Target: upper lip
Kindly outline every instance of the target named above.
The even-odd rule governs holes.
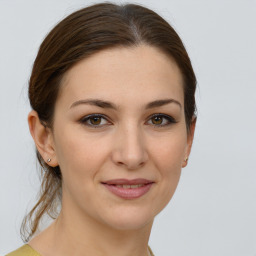
[[[153,183],[153,181],[151,180],[149,180],[141,178],[136,178],[138,179],[130,179],[132,180],[126,179],[115,179],[109,180],[102,182],[103,184],[114,185],[133,185],[146,184]]]

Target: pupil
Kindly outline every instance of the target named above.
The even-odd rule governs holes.
[[[92,124],[96,124],[96,125],[100,123],[100,117],[93,117],[92,119],[91,117],[92,123]]]
[[[162,122],[162,117],[154,117],[154,119],[153,119],[155,124],[161,124]]]

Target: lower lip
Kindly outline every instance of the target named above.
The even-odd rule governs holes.
[[[150,189],[153,184],[154,183],[150,183],[143,186],[136,188],[126,188],[118,187],[114,185],[103,184],[108,190],[117,196],[126,199],[135,199],[140,197],[147,193]]]

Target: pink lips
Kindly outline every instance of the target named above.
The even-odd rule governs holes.
[[[112,180],[109,180],[101,183],[108,189],[108,190],[117,196],[118,196],[125,199],[135,199],[140,197],[147,193],[150,189],[154,182],[149,180],[143,179],[135,179],[131,180],[123,179],[116,179]]]

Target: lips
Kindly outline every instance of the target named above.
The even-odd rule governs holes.
[[[152,186],[154,182],[150,180],[144,179],[138,178],[140,179],[127,180],[129,179],[118,179],[110,180],[102,182],[102,183],[109,191],[115,195],[124,199],[135,199],[141,197],[147,193],[150,189]]]

